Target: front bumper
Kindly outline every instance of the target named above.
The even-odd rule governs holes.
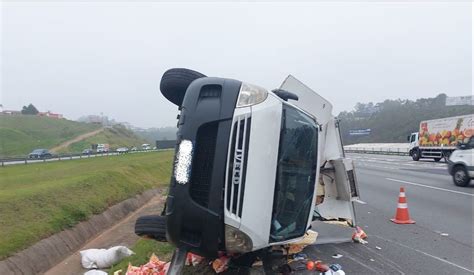
[[[175,178],[175,166],[172,174],[166,208],[167,224],[167,240],[179,247],[186,247],[189,251],[206,256],[216,256],[218,251],[224,249],[224,214],[223,197],[228,147],[233,115],[241,84],[238,80],[205,77],[194,81],[188,88],[184,99],[178,124],[177,141],[177,151],[182,140],[190,140],[193,145],[192,162],[188,182],[178,183]],[[175,159],[176,164],[178,154],[176,150]]]
[[[453,172],[454,162],[453,162],[448,159],[447,161],[448,167],[448,171],[450,175],[453,175]]]

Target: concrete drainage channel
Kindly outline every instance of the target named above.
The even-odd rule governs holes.
[[[0,274],[37,274],[45,272],[57,264],[66,257],[81,248],[85,243],[113,225],[148,202],[157,195],[163,193],[163,189],[159,188],[146,191],[143,193],[119,203],[111,207],[104,212],[100,214],[92,216],[89,220],[82,222],[70,229],[60,232],[40,241],[28,248],[4,260],[0,261]]]

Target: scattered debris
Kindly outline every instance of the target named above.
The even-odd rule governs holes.
[[[293,259],[294,261],[305,260],[308,258],[306,254],[302,253],[298,253],[293,255]]]
[[[310,261],[312,260],[306,262],[308,263],[306,264],[307,270],[311,271],[313,270],[321,272],[325,272],[329,270],[329,266],[325,264],[321,261]]]
[[[377,246],[374,247],[378,250],[381,250],[381,247]]]
[[[335,254],[331,257],[337,259],[338,259],[344,256],[340,254]]]
[[[196,266],[200,264],[204,259],[204,257],[197,255],[193,253],[188,253],[186,259],[185,265],[189,265]]]
[[[216,273],[221,273],[227,270],[230,258],[231,257],[225,256],[221,256],[213,261],[212,263],[212,267]]]
[[[357,243],[365,244],[369,242],[365,241],[365,239],[368,237],[366,233],[358,226],[356,226],[355,230],[352,236],[352,240]]]
[[[316,242],[317,236],[318,238],[318,233],[312,230],[308,230],[305,234],[303,238],[300,242],[291,244],[288,245],[288,254],[290,255],[294,254],[299,253],[307,246]]]
[[[169,268],[170,262],[166,262],[160,261],[158,257],[154,254],[152,254],[148,263],[145,264],[140,266],[131,266],[133,265],[129,264],[126,274],[129,275],[146,275],[151,274],[162,275],[166,275],[167,272]]]
[[[376,261],[375,260],[371,258],[372,259],[368,259],[372,262]]]
[[[447,233],[442,233],[439,235],[444,236],[449,236],[449,234]]]
[[[108,249],[89,249],[80,251],[81,259],[81,263],[84,268],[89,269],[103,268],[107,268],[117,263],[123,259],[135,253],[124,246],[116,246]]]
[[[323,274],[326,275],[341,275],[345,275],[345,273],[342,269],[341,265],[337,264],[331,264],[329,268],[331,269],[327,271]]]

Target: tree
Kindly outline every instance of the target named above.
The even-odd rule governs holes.
[[[36,107],[32,104],[27,105],[29,106],[23,106],[23,107],[21,111],[22,114],[27,115],[35,115],[39,113],[39,112]]]

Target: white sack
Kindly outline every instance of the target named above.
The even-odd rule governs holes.
[[[84,275],[108,275],[108,273],[100,270],[92,270],[85,272]]]
[[[124,258],[134,254],[134,252],[124,246],[117,246],[107,249],[91,249],[80,251],[81,257],[81,263],[83,267],[88,269],[97,268],[107,268],[119,262]]]

